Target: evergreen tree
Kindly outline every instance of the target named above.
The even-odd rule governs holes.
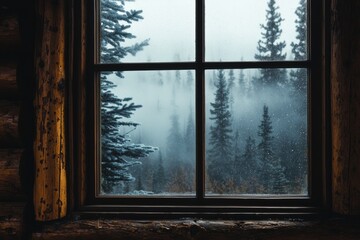
[[[260,181],[264,187],[265,193],[268,193],[272,191],[272,183],[273,181],[272,176],[274,156],[273,148],[272,144],[273,140],[272,132],[272,124],[271,119],[268,112],[268,107],[264,104],[261,123],[259,126],[258,136],[260,137],[260,142],[258,146],[258,152],[260,164]]]
[[[295,137],[293,147],[297,154],[292,160],[292,165],[286,171],[292,174],[290,179],[296,180],[291,185],[301,191],[305,188],[302,186],[306,183],[307,169],[307,70],[303,68],[302,69],[298,69],[290,71],[290,79],[292,86],[291,96],[294,102],[293,109],[298,115],[299,125],[298,123],[299,134]],[[297,41],[292,43],[291,42],[292,51],[295,60],[307,60],[307,7],[306,0],[300,0],[299,5],[295,12],[297,19],[295,19],[297,36],[296,37]]]
[[[263,30],[262,34],[262,39],[259,40],[257,48],[258,52],[255,56],[255,59],[262,61],[281,61],[286,59],[286,53],[282,53],[286,45],[284,41],[279,41],[282,31],[280,28],[281,22],[285,19],[282,19],[280,14],[278,11],[279,7],[276,4],[275,0],[268,0],[268,8],[266,11],[266,24],[261,24],[260,26]],[[260,78],[255,79],[257,88],[262,89],[269,87],[276,87],[280,86],[284,84],[286,80],[286,69],[274,69],[264,68],[260,70]]]
[[[234,166],[233,172],[234,176],[233,177],[236,184],[240,184],[242,182],[243,178],[243,168],[241,160],[240,143],[240,137],[239,130],[236,130],[233,141],[235,142],[233,143],[234,149],[234,155],[233,153],[234,158],[234,162],[233,166]]]
[[[167,139],[167,152],[166,156],[170,163],[176,164],[183,159],[181,159],[181,158],[183,154],[183,150],[182,145],[183,147],[183,140],[180,129],[179,118],[178,113],[174,112],[171,117],[171,125]]]
[[[153,177],[153,183],[152,185],[153,189],[152,189],[154,193],[160,193],[164,191],[165,185],[166,184],[165,173],[161,151],[159,151],[159,160],[157,168],[154,172]]]
[[[271,178],[272,185],[271,189],[272,189],[271,193],[274,194],[286,194],[287,192],[287,187],[288,181],[285,176],[285,170],[283,166],[281,164],[281,160],[278,158],[274,158],[271,168],[272,170],[270,176],[270,180]]]
[[[129,172],[129,167],[141,163],[135,160],[146,156],[155,150],[155,148],[141,144],[132,144],[128,134],[120,134],[119,127],[124,126],[136,128],[139,124],[124,120],[130,118],[134,111],[141,107],[141,105],[137,105],[131,102],[132,98],[119,98],[111,91],[116,85],[108,79],[109,73],[104,72],[101,77],[101,135],[102,156],[101,169],[102,181],[101,186],[103,192],[108,193],[113,191],[114,186],[119,185],[124,186],[126,182],[136,180]],[[125,46],[121,45],[128,39],[136,37],[128,32],[131,23],[142,19],[141,12],[136,10],[126,11],[124,7],[126,1],[102,0],[100,8],[101,16],[101,57],[101,62],[108,63],[117,63],[128,54],[135,54],[148,44],[148,40],[129,46]],[[121,73],[117,73],[118,77],[122,77]]]
[[[229,72],[228,79],[228,83],[229,99],[230,108],[232,111],[234,100],[234,98],[233,91],[232,91],[235,85],[235,78],[233,69],[230,69]]]
[[[238,84],[240,91],[240,95],[243,96],[246,92],[246,88],[245,77],[244,70],[242,69],[240,69],[239,74]]]
[[[296,22],[296,28],[297,36],[296,35],[297,43],[292,42],[291,45],[295,60],[307,60],[307,9],[305,0],[300,0],[299,5],[295,12],[297,16]],[[301,115],[306,114],[306,109],[307,109],[306,105],[307,87],[307,70],[302,68],[303,69],[292,70],[290,73],[290,78],[292,85],[292,96],[297,98],[295,100],[299,105],[297,110]]]
[[[190,106],[190,110],[187,122],[186,129],[184,137],[185,148],[185,152],[187,156],[188,162],[193,164],[195,161],[195,139],[195,126],[193,113],[192,106]]]
[[[242,162],[241,160],[243,172],[242,173],[244,183],[246,183],[247,187],[247,192],[250,193],[255,193],[256,189],[255,190],[255,185],[257,181],[256,177],[258,168],[256,160],[256,149],[255,140],[251,137],[249,136],[246,140],[245,146],[244,153],[242,156]]]
[[[228,173],[232,168],[231,164],[232,160],[231,133],[232,135],[231,124],[231,113],[229,109],[229,93],[224,73],[224,70],[218,70],[215,96],[215,102],[211,103],[210,116],[211,114],[210,120],[213,120],[213,123],[210,127],[210,136],[209,143],[210,147],[208,153],[208,171],[209,177],[212,182],[212,186],[223,185],[227,182],[232,175]]]

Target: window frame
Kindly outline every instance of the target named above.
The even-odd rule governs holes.
[[[99,29],[99,18],[96,12],[100,0],[87,1],[83,0],[74,4],[74,10],[79,13],[78,17],[74,17],[74,45],[80,46],[74,55],[74,61],[78,63],[74,73],[80,81],[74,81],[71,93],[72,107],[69,121],[73,138],[72,144],[76,143],[77,147],[72,150],[73,181],[74,209],[82,214],[91,213],[141,218],[145,216],[152,216],[161,217],[166,216],[183,217],[262,218],[266,216],[312,216],[324,212],[329,202],[328,194],[329,190],[328,165],[329,153],[327,135],[329,127],[328,118],[328,83],[327,79],[328,63],[328,56],[326,34],[326,1],[308,0],[308,60],[302,61],[261,61],[205,62],[205,31],[204,0],[195,0],[196,8],[196,33],[195,62],[189,62],[97,64],[99,54],[97,51],[99,44],[95,29]],[[270,68],[308,68],[308,115],[309,189],[309,197],[296,196],[290,197],[279,196],[259,197],[232,196],[218,197],[205,197],[205,104],[204,100],[205,84],[205,69],[239,69]],[[150,197],[122,196],[117,198],[109,196],[96,196],[96,188],[99,189],[98,172],[96,165],[98,163],[100,134],[99,119],[100,102],[99,75],[101,71],[115,71],[154,70],[195,70],[195,83],[196,143],[197,149],[203,149],[196,152],[196,196],[167,197],[163,196]],[[315,82],[309,79],[322,79]]]

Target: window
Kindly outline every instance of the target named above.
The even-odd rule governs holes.
[[[87,86],[87,143],[88,185],[86,205],[101,205],[107,209],[137,209],[143,211],[148,205],[152,211],[185,212],[222,212],[233,211],[240,214],[258,209],[270,211],[305,211],[321,205],[323,184],[322,157],[323,112],[321,22],[312,16],[321,15],[321,2],[306,0],[271,0],[265,1],[225,0],[220,3],[214,0],[188,0],[178,1],[156,0],[150,2],[141,0],[125,1],[98,0],[89,9],[95,25],[88,37],[89,46],[94,46],[93,53],[89,54]]]

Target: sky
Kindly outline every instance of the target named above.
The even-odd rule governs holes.
[[[150,39],[150,45],[136,55],[125,58],[123,62],[144,62],[179,61],[193,61],[195,56],[195,0],[136,0],[135,2],[126,2],[126,9],[132,9],[143,10],[142,15],[144,19],[138,22],[133,23],[129,31],[134,34],[137,38],[131,41],[134,43],[140,40]],[[260,24],[265,23],[265,10],[267,7],[267,1],[263,0],[221,0],[221,5],[219,0],[205,0],[205,23],[206,59],[210,61],[216,61],[220,60],[224,61],[253,60],[256,49],[257,43],[261,36],[261,31]],[[286,41],[286,51],[288,59],[291,59],[291,50],[290,43],[296,39],[295,22],[296,16],[294,12],[298,6],[299,0],[276,0],[281,16],[284,20],[281,25],[283,31],[281,39]]]

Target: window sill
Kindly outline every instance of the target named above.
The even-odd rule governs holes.
[[[215,239],[235,239],[239,240],[244,239],[281,239],[294,240],[301,239],[352,240],[359,239],[360,233],[360,219],[331,219],[306,221],[300,220],[260,220],[252,221],[248,220],[244,221],[215,221],[191,219],[177,220],[159,220],[155,221],[135,220],[98,219],[92,220],[64,220],[47,224],[42,226],[42,231],[33,234],[33,240],[48,239],[57,240],[64,239],[68,240],[73,239],[81,240],[102,239],[112,240],[113,239],[155,239],[159,240],[166,239],[206,239],[210,240]]]

